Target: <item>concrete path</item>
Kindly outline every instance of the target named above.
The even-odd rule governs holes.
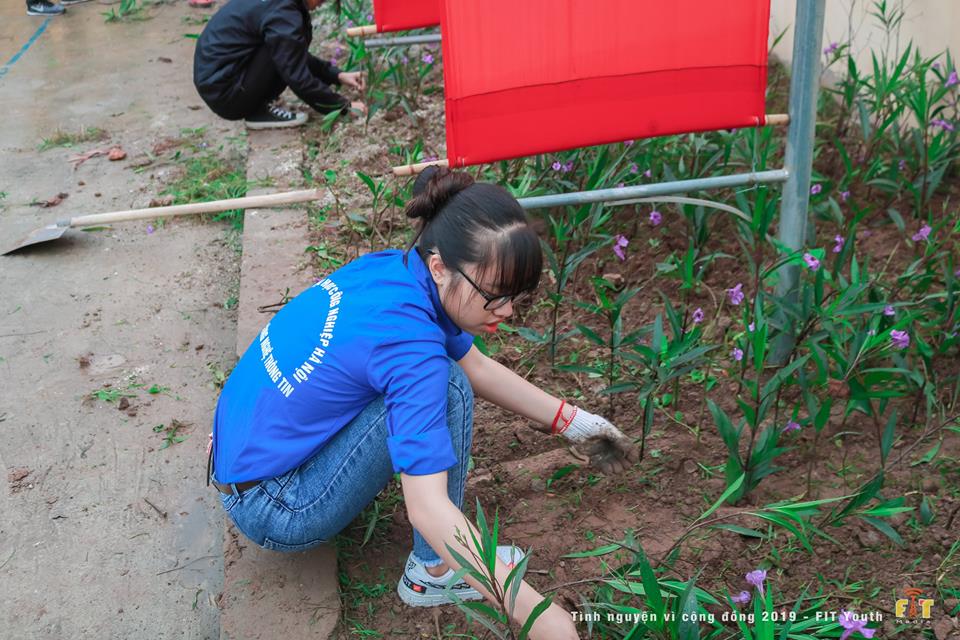
[[[0,258],[0,613],[0,637],[21,639],[219,638],[223,524],[215,492],[205,486],[205,445],[217,392],[215,379],[235,361],[236,310],[226,302],[236,295],[239,272],[238,237],[226,223],[172,220],[148,233],[147,223],[124,223],[96,232],[69,231],[65,238],[27,253]],[[181,20],[192,13],[185,4],[163,5],[151,21],[105,25],[99,2],[75,5],[64,18],[53,19],[12,66],[9,62],[37,32],[45,19],[25,16],[23,2],[11,0],[0,5],[0,105],[0,242],[5,243],[47,222],[72,215],[148,205],[174,168],[156,164],[134,171],[134,159],[145,157],[159,140],[180,137],[182,129],[204,127],[210,144],[228,144],[242,132],[236,124],[220,121],[202,106],[189,81],[193,43],[182,34],[199,30]],[[111,139],[40,152],[37,145],[60,129],[74,133],[82,127],[101,127]],[[93,157],[75,170],[67,160],[77,153],[112,144],[121,144],[129,158],[122,162]],[[44,210],[28,203],[67,193],[61,205]]]

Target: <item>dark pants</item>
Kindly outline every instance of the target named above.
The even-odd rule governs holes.
[[[211,109],[220,116],[229,120],[238,120],[256,114],[281,95],[287,86],[278,71],[267,47],[263,46],[259,48],[251,58],[245,69],[233,98],[222,103],[207,102]],[[321,74],[322,62],[310,54],[307,65],[312,74],[319,77]]]

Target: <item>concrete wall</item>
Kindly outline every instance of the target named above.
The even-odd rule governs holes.
[[[890,39],[890,55],[903,50],[910,41],[919,46],[923,55],[929,56],[949,50],[955,58],[960,52],[960,0],[887,0],[887,4],[895,8],[902,7],[905,13],[899,29],[899,42],[895,32]],[[826,0],[823,47],[827,47],[832,42],[850,42],[860,69],[868,69],[870,64],[870,51],[882,51],[886,39],[883,27],[875,17],[869,15],[873,10],[873,0]],[[786,33],[774,50],[776,57],[788,64],[792,56],[796,0],[771,0],[770,42],[786,28]]]

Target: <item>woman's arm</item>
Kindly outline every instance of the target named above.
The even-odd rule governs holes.
[[[589,458],[592,466],[607,474],[623,472],[639,459],[639,451],[633,441],[607,420],[561,400],[545,392],[507,368],[481,353],[474,345],[459,362],[468,377],[476,395],[535,422],[534,428],[551,434],[555,420],[558,424],[557,433],[576,444]]]
[[[465,356],[458,362],[467,374],[475,394],[501,407],[536,422],[534,428],[548,433],[561,405],[561,400],[545,392],[504,366],[480,352],[476,346],[472,346]],[[565,405],[565,416],[574,407]]]
[[[433,474],[418,476],[401,473],[401,484],[410,522],[421,534],[447,565],[456,570],[461,568],[447,548],[447,544],[457,551],[463,558],[470,559],[476,551],[465,546],[456,539],[458,529],[466,540],[470,540],[469,527],[479,539],[479,533],[447,496],[447,472]],[[535,640],[575,640],[578,636],[570,614],[556,604],[552,604],[537,620],[529,636]],[[520,587],[512,617],[519,624],[525,623],[536,605],[544,598],[524,580]],[[510,570],[498,557],[495,574],[503,594],[507,591],[503,587]],[[481,593],[490,602],[496,604],[491,594],[468,574],[463,578]]]

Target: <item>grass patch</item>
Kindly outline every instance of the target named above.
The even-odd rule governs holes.
[[[245,163],[242,157],[236,156],[224,158],[211,151],[202,150],[194,156],[185,157],[178,153],[177,160],[183,168],[183,174],[163,190],[162,195],[173,196],[173,204],[181,204],[244,197],[250,187],[266,186],[266,182],[247,183]],[[214,215],[213,221],[229,220],[236,229],[242,228],[243,209],[234,209]]]
[[[70,148],[82,143],[103,141],[108,139],[109,135],[105,130],[95,127],[81,127],[78,131],[73,132],[57,129],[51,137],[43,139],[38,147],[39,151],[45,151],[53,148],[62,147]]]

